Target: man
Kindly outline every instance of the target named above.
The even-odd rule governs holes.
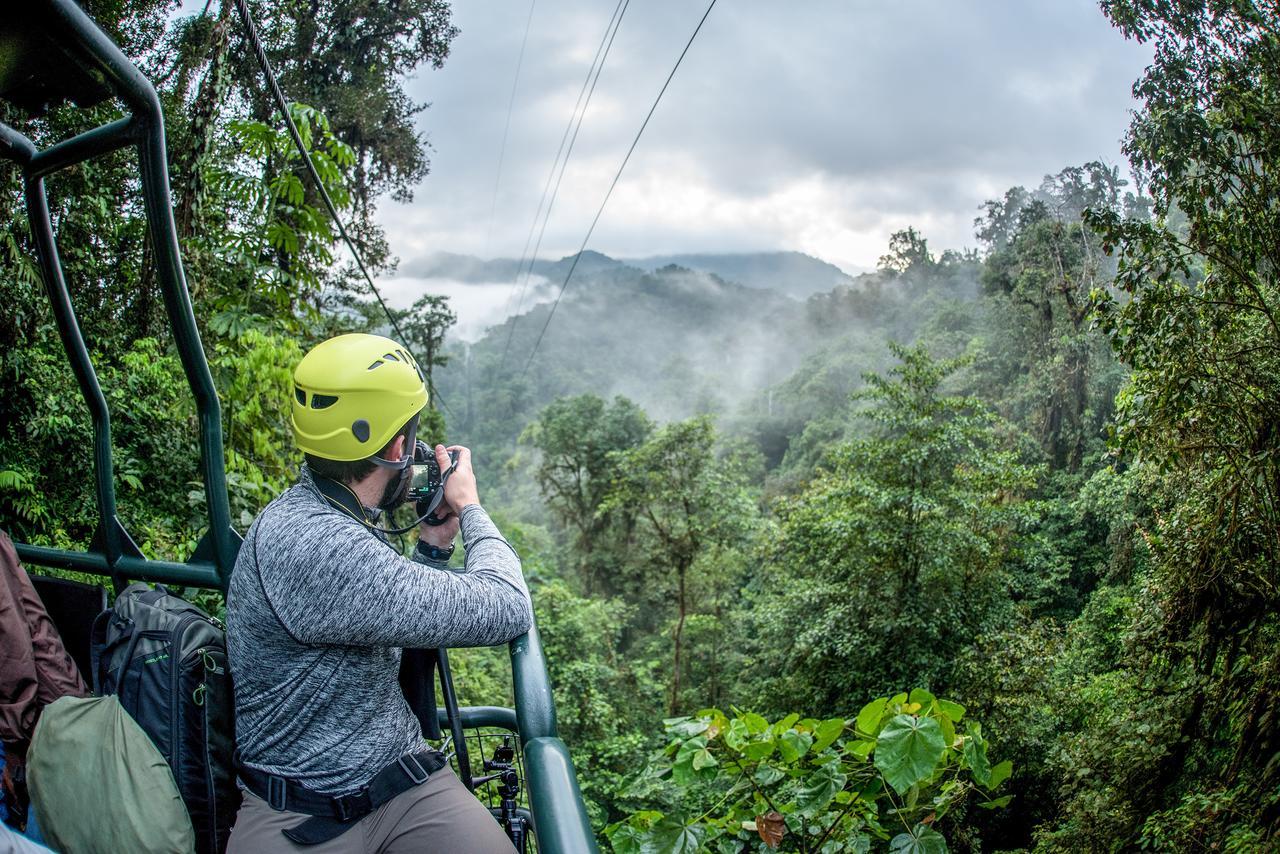
[[[480,506],[469,450],[457,446],[456,465],[442,445],[433,449],[442,472],[454,465],[436,515],[444,524],[421,524],[414,562],[399,556],[377,525],[383,513],[403,501],[419,415],[428,399],[415,361],[396,341],[359,333],[329,339],[308,352],[294,373],[293,429],[307,460],[297,484],[266,506],[249,529],[232,576],[228,596],[228,651],[235,690],[236,736],[246,791],[227,850],[233,854],[279,851],[338,852],[512,852],[500,826],[423,739],[419,723],[397,683],[402,649],[495,645],[527,632],[532,623],[531,606],[516,554]],[[460,529],[466,549],[465,572],[444,571]]]

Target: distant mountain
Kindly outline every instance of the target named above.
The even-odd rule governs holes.
[[[591,250],[583,252],[574,273],[575,278],[628,267],[644,272],[651,272],[673,265],[697,272],[713,274],[727,281],[757,289],[766,289],[798,299],[852,284],[855,280],[839,267],[800,252],[793,251],[725,254],[686,254],[653,256],[639,259],[619,260]],[[401,276],[428,279],[444,279],[474,284],[506,284],[515,281],[519,267],[518,259],[504,258],[485,260],[473,256],[444,252],[439,252],[407,263],[398,271]],[[541,259],[534,262],[532,272],[554,281],[563,280],[575,257],[571,255],[554,261]]]
[[[399,276],[428,279],[444,279],[476,284],[509,284],[515,280],[520,269],[519,259],[505,258],[487,260],[468,255],[444,252],[437,253],[405,263],[398,272]],[[585,250],[574,272],[575,277],[622,267],[625,263],[591,250]],[[575,257],[571,255],[554,261],[540,259],[534,262],[532,272],[552,280],[564,278]]]
[[[455,408],[450,424],[460,437],[492,445],[510,442],[537,409],[559,396],[588,392],[626,395],[660,418],[683,417],[695,412],[724,411],[757,390],[786,378],[797,366],[809,348],[782,343],[808,340],[804,306],[783,295],[744,286],[711,274],[670,265],[649,273],[595,254],[582,260],[552,322],[548,324],[551,308],[546,302],[494,326],[473,343],[452,342],[449,363],[436,373],[436,385]]]
[[[754,288],[773,290],[801,300],[813,294],[828,292],[839,286],[852,284],[855,279],[839,267],[803,253],[790,251],[756,253],[663,255],[637,259],[627,259],[621,262],[645,271],[653,271],[672,264],[696,271],[715,274],[726,280]]]

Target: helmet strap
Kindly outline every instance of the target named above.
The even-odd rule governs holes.
[[[415,413],[408,423],[408,428],[405,434],[405,445],[406,453],[398,460],[392,461],[376,456],[369,459],[380,467],[393,469],[398,472],[388,484],[377,506],[382,510],[391,511],[403,503],[412,475],[412,465],[416,443],[416,437],[420,414]]]

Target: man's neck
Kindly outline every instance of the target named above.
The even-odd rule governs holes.
[[[366,508],[377,508],[382,497],[386,484],[385,477],[370,476],[357,483],[346,484],[352,493],[356,495],[362,506]],[[381,472],[374,472],[375,476]]]

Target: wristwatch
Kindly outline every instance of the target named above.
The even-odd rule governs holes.
[[[449,560],[454,552],[454,545],[450,544],[447,548],[442,548],[428,543],[420,539],[417,544],[416,549],[417,553],[429,560],[437,562],[445,562]]]

